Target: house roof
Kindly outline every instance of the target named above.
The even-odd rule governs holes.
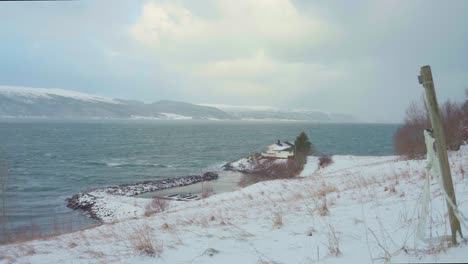
[[[295,145],[289,142],[277,142],[277,143],[270,145],[269,148],[270,150],[277,151],[292,150],[292,146],[293,148],[294,146]]]

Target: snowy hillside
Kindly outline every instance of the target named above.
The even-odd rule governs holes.
[[[70,91],[58,89],[35,88],[4,86],[0,86],[0,94],[7,97],[19,100],[23,99],[25,103],[26,102],[32,103],[36,99],[54,99],[58,97],[70,98],[71,99],[86,101],[102,102],[105,103],[117,104],[121,103],[120,101],[110,98],[87,94],[79,92],[74,91]]]
[[[160,101],[149,104],[137,101],[130,101],[110,98],[99,96],[68,90],[36,88],[4,86],[0,86],[0,118],[5,117],[13,118],[17,117],[26,118],[54,118],[103,119],[135,119],[158,120],[172,120],[205,119],[214,120],[233,119],[232,116],[218,109],[212,107],[202,106],[182,102],[168,101]]]
[[[431,179],[431,211],[420,240],[416,235],[423,182],[425,175],[425,161],[407,161],[394,157],[375,157],[333,156],[334,163],[323,169],[317,169],[317,158],[311,156],[301,178],[262,182],[234,192],[215,195],[203,200],[188,202],[171,202],[167,210],[150,216],[143,216],[150,201],[144,199],[103,197],[107,202],[109,210],[119,210],[118,218],[107,224],[94,228],[45,240],[41,240],[0,247],[0,262],[37,263],[354,263],[465,262],[468,258],[468,244],[462,241],[458,246],[449,247],[446,238],[449,232],[445,205],[435,179]],[[468,215],[468,147],[449,154],[459,209]]]

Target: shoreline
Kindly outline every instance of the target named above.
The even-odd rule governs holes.
[[[213,181],[219,178],[219,174],[214,172],[207,172],[202,175],[192,176],[185,176],[173,178],[169,178],[154,180],[149,180],[132,184],[124,184],[116,186],[103,187],[84,192],[80,192],[69,198],[65,199],[67,203],[66,206],[71,209],[76,210],[81,210],[85,216],[96,220],[102,223],[105,216],[110,216],[113,212],[106,211],[103,216],[101,211],[103,210],[102,205],[99,204],[99,200],[105,196],[126,197],[135,197],[142,194],[151,192],[196,184],[196,183]]]
[[[221,166],[222,171],[214,172],[207,172],[202,175],[177,177],[143,181],[130,184],[123,184],[115,186],[103,187],[77,193],[71,197],[65,199],[67,207],[73,210],[80,210],[84,215],[101,223],[110,222],[120,219],[130,217],[132,211],[135,217],[138,211],[144,208],[146,201],[141,201],[141,199],[146,200],[153,198],[159,198],[182,201],[196,200],[206,196],[210,196],[214,194],[235,191],[247,185],[241,183],[249,178],[255,183],[255,177],[259,167],[263,164],[258,159],[251,155],[227,163]],[[264,175],[260,181],[277,179],[277,177],[273,177],[272,171],[267,170],[266,173],[271,176]],[[135,198],[134,203],[140,203],[140,206],[136,206],[128,205],[128,197]],[[285,164],[285,160],[278,159],[269,165]],[[126,208],[122,208],[125,204]]]

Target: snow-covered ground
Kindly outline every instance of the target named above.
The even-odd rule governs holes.
[[[51,238],[4,246],[0,247],[0,263],[19,263],[309,263],[464,262],[468,262],[468,247],[465,241],[450,249],[443,238],[450,234],[445,205],[435,180],[431,179],[431,212],[428,218],[423,241],[415,236],[425,171],[425,161],[407,161],[394,157],[375,157],[333,156],[334,163],[324,169],[317,170],[317,158],[310,157],[307,166],[299,178],[258,183],[234,192],[218,194],[202,200],[187,202],[172,202],[166,211],[148,217],[140,216],[149,200],[121,197],[122,201],[114,201],[112,210],[137,211],[133,219],[128,219],[128,215],[121,216],[123,220],[105,224],[95,228]],[[450,160],[459,208],[464,214],[468,215],[468,146],[459,151],[450,153]]]

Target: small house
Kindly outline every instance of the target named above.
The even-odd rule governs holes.
[[[294,144],[293,144],[289,142],[282,142],[278,140],[277,142],[268,146],[266,152],[262,153],[261,154],[262,157],[269,158],[276,158],[287,159],[294,156],[294,152],[295,148]]]

